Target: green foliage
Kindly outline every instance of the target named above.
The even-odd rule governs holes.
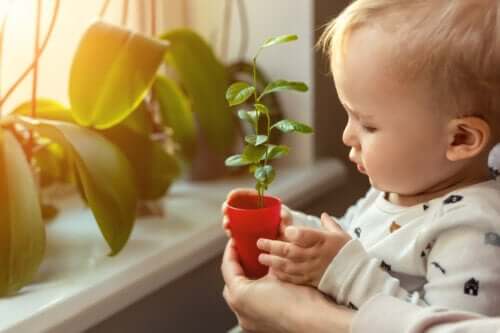
[[[188,29],[177,29],[164,34],[160,37],[169,42],[170,46],[166,55],[166,61],[175,71],[179,77],[179,81],[187,93],[192,105],[192,111],[196,117],[200,130],[209,146],[217,153],[226,154],[232,148],[235,135],[234,118],[224,98],[224,94],[228,84],[227,72],[225,68],[215,56],[211,48],[199,35]]]
[[[40,135],[60,144],[71,157],[82,186],[85,196],[103,235],[111,250],[110,255],[116,255],[127,242],[134,223],[137,198],[133,172],[124,154],[114,145],[96,132],[70,123],[50,120],[36,120],[20,116],[19,121],[25,126],[36,131]]]
[[[245,82],[239,82],[232,84],[229,88],[226,93],[226,98],[229,102],[230,106],[238,105],[244,103],[249,97],[253,95],[255,91],[255,87],[251,86]]]
[[[174,80],[163,76],[157,76],[156,80],[153,86],[153,90],[159,102],[161,116],[164,126],[171,128],[173,132],[173,140],[180,145],[180,152],[186,160],[191,160],[194,156],[196,144],[196,134],[195,121],[190,102],[187,96],[183,93]]]
[[[31,281],[42,261],[45,247],[45,231],[42,217],[52,218],[57,214],[57,208],[40,202],[41,193],[39,188],[60,182],[73,182],[90,208],[102,234],[110,249],[110,256],[118,254],[128,241],[134,224],[138,200],[154,200],[163,196],[180,173],[179,158],[191,160],[195,153],[195,144],[200,131],[214,150],[225,154],[232,146],[234,136],[234,117],[224,98],[224,92],[228,85],[226,68],[216,59],[210,47],[194,32],[184,29],[172,31],[161,36],[172,45],[167,54],[167,43],[102,22],[96,22],[89,27],[80,42],[71,67],[69,85],[70,107],[53,100],[40,98],[21,104],[0,120],[0,296],[12,294]],[[264,134],[247,137],[257,148],[245,151],[252,162],[246,162],[243,156],[234,159],[234,164],[255,163],[262,159],[266,151]],[[164,76],[157,76],[158,69],[165,61],[175,70],[180,83]]]
[[[8,131],[0,128],[0,296],[12,294],[31,281],[40,266],[45,250],[45,230],[39,200],[39,193],[28,162],[20,145],[14,136]]]
[[[226,98],[229,105],[233,106],[243,104],[254,95],[254,110],[238,110],[238,118],[248,122],[254,130],[253,134],[245,136],[245,146],[242,154],[234,155],[227,158],[225,162],[226,166],[233,167],[248,166],[249,170],[254,176],[259,197],[259,202],[262,206],[264,192],[275,179],[276,173],[273,167],[269,164],[272,160],[280,158],[288,154],[289,148],[283,145],[273,145],[269,139],[274,129],[287,133],[293,132],[307,134],[313,132],[312,128],[295,120],[284,119],[272,125],[269,109],[261,100],[264,96],[281,91],[293,91],[304,92],[308,90],[306,83],[284,80],[279,80],[269,83],[259,96],[256,78],[256,62],[261,50],[270,46],[294,41],[299,38],[295,35],[285,35],[267,39],[259,49],[253,61],[254,85],[243,82],[235,82],[227,89]],[[261,127],[265,129],[260,133]]]
[[[146,200],[152,200],[157,199],[165,195],[171,184],[180,174],[180,168],[176,158],[166,151],[161,142],[152,141],[150,138],[151,133],[143,133],[135,131],[121,124],[107,130],[102,131],[102,134],[111,142],[115,144],[120,151],[124,153],[131,165],[136,183],[139,199]]]
[[[80,125],[94,127],[98,129],[108,128],[120,122],[136,109],[145,96],[155,77],[158,69],[163,60],[167,45],[164,43],[103,22],[95,22],[86,32],[81,41],[72,63],[69,86],[69,94],[73,116]]]

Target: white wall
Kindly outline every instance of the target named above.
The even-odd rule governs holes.
[[[38,95],[42,97],[48,97],[56,99],[64,103],[68,103],[68,95],[67,90],[71,61],[79,41],[87,26],[98,16],[103,0],[60,0],[60,8],[54,31],[47,47],[40,60]],[[15,0],[9,15],[5,33],[3,63],[1,70],[1,95],[3,96],[7,90],[31,61],[33,57],[34,42],[35,0]],[[9,99],[4,108],[4,112],[8,112],[19,103],[31,99],[31,84],[32,80],[30,75]],[[147,4],[151,2],[144,0],[130,0],[127,26],[136,30],[144,30],[140,23],[140,11],[137,4],[143,1]],[[110,2],[104,19],[115,24],[121,24],[122,0],[115,0]],[[45,36],[52,14],[54,0],[44,0],[42,10],[42,27],[41,40]],[[158,0],[158,11],[165,11],[166,0]],[[13,0],[0,0],[0,18],[6,3]],[[161,31],[163,23],[160,19],[159,30]],[[150,11],[146,9],[147,15]],[[146,15],[146,20],[150,19]]]
[[[306,82],[310,88],[310,92],[305,94],[291,92],[279,93],[288,117],[310,124],[313,123],[314,100],[313,96],[314,88],[314,49],[314,0],[243,0],[247,8],[250,34],[247,58],[251,59],[262,42],[269,37],[285,34],[299,34],[299,41],[274,47],[264,50],[259,58],[259,64],[271,79],[286,79]],[[214,37],[220,32],[222,24],[224,11],[224,0],[178,0],[172,2],[187,7],[187,15],[179,22],[179,17],[169,16],[165,21],[170,22],[190,25],[203,34],[212,43],[216,41]],[[287,162],[300,163],[308,163],[312,161],[313,155],[313,143],[312,136],[290,134],[284,139],[292,146],[292,152]],[[240,28],[236,4],[237,0],[232,0],[232,15],[230,40],[229,44],[228,61],[235,60],[239,49],[240,36]],[[220,40],[216,48],[220,51]]]

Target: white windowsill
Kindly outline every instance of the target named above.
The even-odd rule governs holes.
[[[220,206],[229,190],[238,187],[251,187],[253,183],[249,180],[236,179],[232,180],[198,183],[176,183],[164,201],[167,217],[143,219],[137,221],[129,242],[121,253],[113,258],[107,257],[108,249],[101,236],[90,212],[75,200],[66,202],[72,209],[66,208],[55,221],[47,226],[47,252],[36,282],[24,288],[14,297],[0,299],[0,332],[71,332],[84,330],[90,327],[193,269],[221,252],[226,241],[221,225]],[[337,159],[327,159],[305,167],[278,170],[278,176],[269,193],[279,196],[288,205],[292,207],[310,202],[343,182],[346,174],[344,166]]]

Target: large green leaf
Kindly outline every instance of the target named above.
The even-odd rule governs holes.
[[[36,100],[36,117],[45,119],[60,120],[70,122],[75,122],[70,111],[69,108],[54,100],[45,98],[40,98]],[[31,116],[32,110],[32,102],[28,101],[21,104],[15,108],[11,113],[17,115]]]
[[[221,154],[225,154],[232,148],[235,137],[235,125],[233,116],[225,98],[225,93],[228,86],[228,80],[225,67],[218,61],[209,45],[196,33],[187,29],[178,29],[163,34],[161,38],[171,42],[165,59],[176,71],[192,103],[192,107],[199,123],[200,129],[210,147]]]
[[[0,296],[12,294],[33,279],[42,261],[45,249],[45,230],[42,218],[38,192],[31,169],[20,145],[11,133],[0,129]]]
[[[89,27],[80,42],[71,67],[69,87],[69,94],[73,115],[79,124],[86,126],[92,126],[99,129],[108,128],[120,122],[136,109],[141,101],[145,96],[155,77],[156,72],[162,61],[167,46],[164,42],[150,38],[110,24],[98,21]]]
[[[49,139],[63,146],[75,162],[76,168],[85,196],[104,237],[111,249],[110,255],[116,255],[127,242],[134,224],[137,197],[133,172],[127,159],[116,147],[97,132],[66,122],[46,120],[36,120],[20,116],[19,120],[26,126],[36,131],[40,135]]]
[[[38,145],[33,153],[33,161],[39,169],[40,185],[43,187],[48,186],[56,182],[71,182],[72,176],[69,168],[70,162],[67,156],[59,144],[47,142],[39,142],[43,140],[36,140]],[[59,120],[67,122],[76,123],[69,108],[54,100],[46,98],[40,98],[36,100],[36,117],[39,118],[53,120]],[[13,115],[31,116],[32,112],[32,101],[27,101],[17,106],[12,112]]]
[[[172,155],[168,153],[160,143],[151,140],[150,136],[132,130],[121,124],[110,129],[102,131],[103,135],[116,145],[126,156],[131,164],[134,172],[138,194],[141,199],[150,200],[157,199],[166,194],[167,191],[172,183],[180,174],[180,167],[177,161]]]
[[[123,126],[132,130],[135,132],[145,135],[149,135],[153,132],[152,117],[148,108],[148,104],[142,102],[137,109],[133,111],[130,115],[119,124],[119,126]]]
[[[153,87],[160,106],[160,110],[164,124],[173,130],[173,139],[180,145],[182,154],[186,159],[191,160],[194,155],[196,144],[196,134],[195,121],[189,101],[178,86],[176,82],[163,76],[158,76]]]

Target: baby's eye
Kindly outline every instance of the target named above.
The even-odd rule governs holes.
[[[376,131],[377,129],[375,127],[366,125],[362,125],[363,130],[367,132],[372,133]]]

